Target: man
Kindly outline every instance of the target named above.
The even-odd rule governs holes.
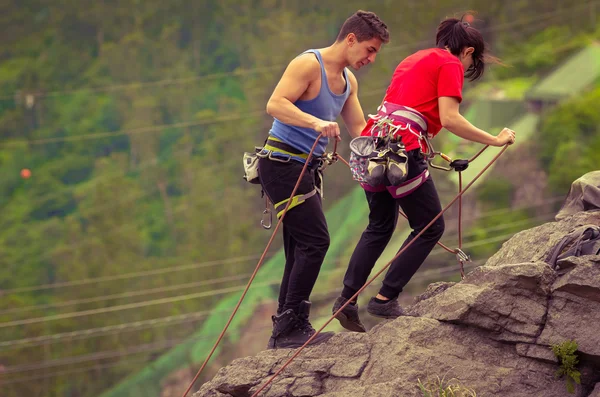
[[[313,157],[302,179],[283,221],[283,236],[286,261],[280,291],[277,315],[273,317],[273,333],[268,344],[268,348],[298,347],[304,344],[315,332],[308,319],[310,307],[309,298],[315,283],[330,242],[328,230],[322,206],[318,170],[320,163],[319,157],[324,154],[329,138],[340,140],[340,130],[336,120],[340,114],[351,136],[359,136],[366,123],[358,98],[358,84],[356,78],[346,67],[358,69],[374,61],[381,46],[389,41],[387,26],[372,12],[358,11],[347,19],[340,30],[336,42],[325,48],[306,51],[290,62],[267,104],[267,112],[275,118],[267,141],[261,153],[258,166],[260,180],[263,190],[274,204],[277,217],[281,216],[300,175],[309,153],[318,136],[322,135],[313,153]],[[332,332],[318,335],[312,342],[317,343],[328,339]]]

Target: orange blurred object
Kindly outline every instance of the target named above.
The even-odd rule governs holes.
[[[20,173],[22,178],[26,179],[30,177],[31,175],[31,171],[29,169],[25,168],[23,169],[22,169]]]
[[[464,21],[470,24],[473,23],[474,19],[474,16],[472,14],[468,14],[464,16]]]

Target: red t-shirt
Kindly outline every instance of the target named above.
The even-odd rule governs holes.
[[[464,79],[464,69],[459,59],[444,49],[433,48],[419,51],[407,57],[397,66],[387,90],[384,100],[396,104],[412,108],[420,112],[426,120],[428,125],[428,135],[435,136],[442,128],[439,113],[438,98],[444,96],[457,98],[460,103],[462,99],[462,90]],[[418,139],[412,134],[406,131],[401,131],[402,139],[407,151],[419,148]],[[373,120],[369,119],[366,127],[361,135],[369,135]]]

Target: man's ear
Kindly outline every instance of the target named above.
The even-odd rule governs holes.
[[[349,33],[346,37],[346,42],[349,46],[353,46],[357,41],[356,35],[353,33]]]

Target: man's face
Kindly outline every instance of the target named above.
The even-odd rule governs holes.
[[[369,40],[358,42],[352,33],[349,38],[348,60],[349,64],[352,68],[357,70],[366,65],[375,61],[376,56],[382,45],[382,41],[376,37]]]

